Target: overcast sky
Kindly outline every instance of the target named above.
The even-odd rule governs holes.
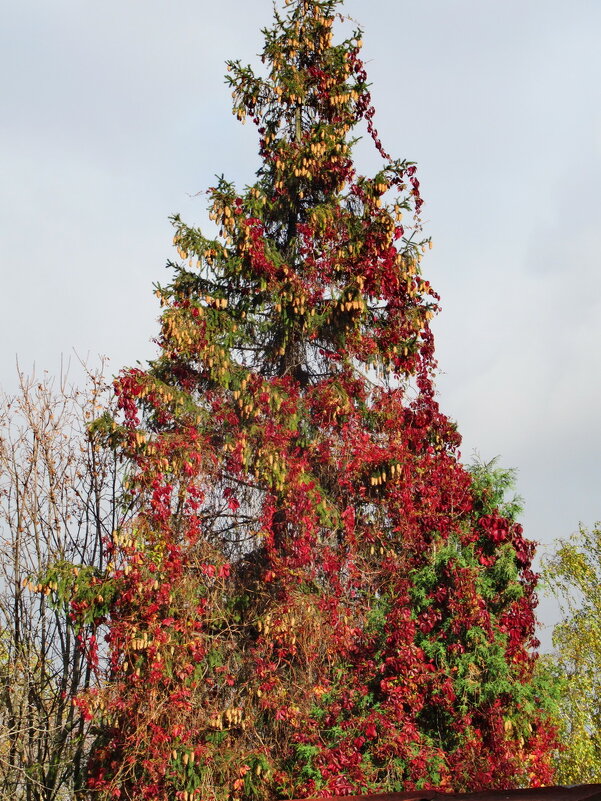
[[[501,465],[518,468],[518,490],[525,500],[524,522],[530,537],[544,544],[600,519],[601,356],[601,1],[587,0],[347,0],[346,12],[361,22],[379,132],[386,148],[396,157],[417,161],[425,202],[424,220],[435,245],[422,267],[441,295],[443,310],[435,325],[441,375],[438,382],[442,409],[459,422],[466,461],[476,449],[485,461],[499,455]],[[152,356],[158,310],[151,285],[169,280],[163,264],[171,254],[168,215],[179,211],[189,224],[207,224],[204,191],[221,172],[243,187],[258,168],[255,130],[234,120],[223,79],[225,58],[254,62],[261,47],[260,27],[271,23],[271,2],[265,0],[21,0],[0,5],[0,246],[2,293],[0,384],[10,392],[15,386],[15,362],[54,374],[74,350],[94,363],[100,353],[109,357],[112,371]],[[364,142],[357,150],[361,168],[370,172],[380,164]],[[553,619],[553,605],[542,603],[543,623]]]

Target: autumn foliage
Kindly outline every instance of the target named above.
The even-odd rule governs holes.
[[[556,781],[568,785],[585,782],[593,783],[601,781],[601,524],[597,523],[590,531],[581,525],[580,530],[570,537],[556,542],[554,552],[543,562],[543,576],[547,587],[551,587],[559,603],[563,617],[553,630],[554,653],[544,656],[536,668],[559,680],[559,699],[557,713],[561,747],[555,755]]]
[[[421,275],[420,192],[414,164],[389,158],[377,136],[358,30],[335,44],[332,30],[340,20],[338,0],[293,0],[265,33],[265,79],[235,61],[228,66],[237,118],[249,117],[259,129],[261,165],[255,183],[240,192],[224,179],[209,191],[211,217],[222,230],[212,239],[174,217],[176,260],[171,282],[157,291],[162,308],[159,355],[147,370],[127,370],[116,381],[121,417],[96,423],[119,453],[132,460],[128,497],[140,510],[133,524],[116,531],[106,546],[110,564],[93,600],[72,608],[108,625],[109,671],[105,688],[77,701],[96,722],[98,737],[90,766],[90,787],[112,798],[240,801],[440,786],[456,790],[546,783],[550,778],[547,755],[552,739],[533,684],[534,600],[533,548],[516,522],[502,514],[493,485],[475,479],[458,461],[459,434],[436,402],[433,385],[434,349],[429,323],[437,308],[437,295]],[[352,162],[353,128],[365,123],[383,164],[373,179],[357,174]]]

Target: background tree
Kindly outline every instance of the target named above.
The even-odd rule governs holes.
[[[84,614],[78,622],[72,618],[70,601],[79,602],[82,611],[87,599],[95,598],[91,582],[104,568],[102,541],[117,525],[116,493],[119,473],[114,453],[101,450],[86,425],[107,405],[107,387],[100,374],[91,374],[84,392],[69,388],[64,380],[59,383],[20,376],[20,392],[0,399],[0,797],[8,799],[38,801],[69,799],[84,787],[89,725],[72,701],[79,691],[96,685],[92,659],[87,661],[80,645],[93,646],[93,621]]]
[[[336,45],[333,39],[338,0],[294,0],[265,33],[264,79],[236,61],[228,64],[236,116],[253,120],[259,131],[261,164],[255,183],[240,193],[223,178],[210,191],[210,216],[222,229],[214,239],[174,218],[177,253],[171,283],[156,290],[163,308],[158,358],[147,369],[126,370],[117,381],[121,417],[96,425],[133,464],[127,488],[140,513],[112,536],[97,616],[108,614],[110,659],[107,688],[79,702],[97,720],[100,732],[90,766],[90,787],[110,797],[168,799],[263,799],[443,785],[456,789],[548,782],[550,775],[547,753],[552,738],[533,675],[535,577],[531,570],[532,545],[503,506],[498,482],[484,471],[472,476],[459,462],[457,429],[439,410],[432,381],[435,364],[430,324],[438,298],[421,274],[420,193],[414,164],[389,158],[376,134],[358,30]],[[351,159],[353,127],[363,121],[383,161],[374,178],[358,175]]]
[[[553,632],[554,653],[546,657],[541,667],[557,680],[561,689],[558,698],[558,711],[562,748],[557,753],[556,763],[557,781],[566,784],[601,782],[601,527],[598,523],[591,531],[581,527],[578,535],[567,540],[560,540],[554,553],[544,564],[543,578],[554,592],[559,602],[564,616]]]

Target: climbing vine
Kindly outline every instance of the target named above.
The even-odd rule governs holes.
[[[223,178],[208,191],[210,217],[221,228],[215,239],[173,217],[175,259],[170,282],[156,290],[162,309],[158,358],[146,369],[126,370],[116,381],[121,416],[97,421],[98,430],[133,466],[126,491],[140,513],[105,544],[109,564],[89,619],[108,626],[109,669],[105,687],[77,700],[97,724],[98,736],[89,767],[90,787],[110,798],[249,801],[440,786],[458,790],[548,783],[551,777],[547,754],[554,738],[541,706],[544,693],[533,683],[535,577],[531,568],[533,549],[487,473],[472,474],[459,462],[457,428],[439,409],[433,386],[434,348],[430,324],[439,300],[420,268],[428,242],[420,237],[420,187],[414,163],[391,159],[378,137],[358,30],[335,42],[333,29],[344,22],[338,0],[291,0],[265,32],[264,77],[236,61],[227,64],[235,115],[257,126],[261,164],[256,181],[241,192]],[[352,161],[353,129],[363,123],[382,160],[374,178],[358,174]]]

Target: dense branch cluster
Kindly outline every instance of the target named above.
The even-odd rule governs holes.
[[[97,685],[99,650],[96,643],[101,606],[98,597],[105,566],[102,541],[118,524],[116,494],[121,468],[113,453],[99,446],[98,438],[86,426],[101,408],[110,409],[109,390],[100,372],[90,373],[85,391],[77,391],[62,382],[19,375],[19,391],[11,397],[0,392],[0,798],[18,801],[65,801],[85,792],[87,754],[92,738],[90,724],[72,702],[76,695]]]

